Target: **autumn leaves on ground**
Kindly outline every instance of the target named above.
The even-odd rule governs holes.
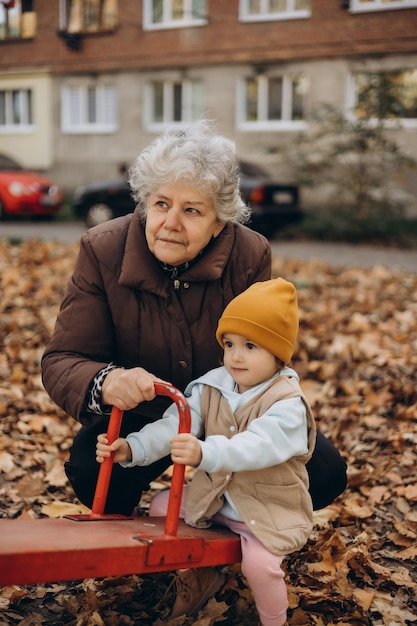
[[[301,375],[302,385],[313,406],[320,429],[334,440],[349,465],[349,488],[332,506],[317,513],[314,531],[306,548],[288,558],[289,625],[331,625],[335,624],[391,626],[417,624],[417,275],[388,271],[379,266],[371,270],[333,268],[317,262],[285,261],[278,257],[274,259],[274,273],[294,282],[298,290],[301,318],[299,345],[293,364]],[[79,246],[31,241],[14,245],[0,240],[0,518],[58,516],[80,510],[63,472],[63,464],[77,424],[54,405],[42,387],[39,363]],[[227,582],[196,619],[169,620],[169,607],[172,600],[172,574],[125,577],[0,589],[0,625],[38,626],[47,625],[103,626],[218,624],[253,626],[258,623],[250,593],[238,567],[226,568]],[[157,490],[170,482],[167,475],[152,486]],[[142,507],[146,509],[152,493],[143,498]]]

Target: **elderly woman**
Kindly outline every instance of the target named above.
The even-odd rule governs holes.
[[[246,220],[249,213],[239,194],[239,173],[233,143],[216,134],[210,123],[201,121],[185,131],[166,132],[141,153],[130,173],[131,189],[138,204],[134,213],[93,228],[83,235],[78,259],[64,298],[53,335],[42,359],[43,379],[46,390],[61,408],[83,424],[74,441],[65,470],[74,490],[81,502],[91,507],[99,467],[95,459],[96,434],[106,431],[110,404],[126,411],[121,430],[122,437],[159,418],[171,400],[155,395],[153,381],[166,380],[183,391],[189,382],[219,364],[222,352],[215,339],[216,324],[228,302],[252,283],[269,279],[271,270],[270,246],[265,238],[238,223]],[[115,466],[109,490],[106,511],[130,514],[149,485],[172,462],[167,458],[147,468],[122,469]]]
[[[170,131],[155,139],[140,155],[130,173],[130,183],[137,206],[134,213],[90,229],[82,237],[78,259],[59,312],[54,332],[42,359],[43,382],[52,399],[66,412],[83,424],[75,437],[65,471],[80,502],[91,507],[99,468],[95,455],[97,435],[107,430],[109,413],[112,405],[125,411],[120,436],[139,430],[148,422],[158,420],[171,400],[154,394],[154,381],[165,380],[182,390],[192,380],[220,364],[221,350],[214,336],[217,323],[227,303],[253,283],[269,279],[271,274],[271,253],[267,239],[243,225],[250,214],[239,194],[239,172],[233,143],[217,134],[210,123],[201,121],[184,131]],[[172,461],[167,457],[149,466],[128,468],[114,466],[105,512],[131,514],[150,482],[160,475]],[[345,488],[345,464],[330,443],[322,437],[319,450],[311,462],[322,499],[312,496],[317,507],[327,504]]]

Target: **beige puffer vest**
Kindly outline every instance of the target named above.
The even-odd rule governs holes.
[[[266,412],[269,407],[277,401],[294,397],[301,397],[306,406],[308,429],[308,454],[292,458],[282,464],[258,470],[229,473],[218,472],[210,474],[203,471],[197,471],[188,488],[186,500],[186,522],[192,526],[205,527],[210,525],[210,520],[220,509],[223,503],[223,494],[227,490],[247,526],[269,551],[281,556],[300,549],[306,542],[312,529],[313,510],[308,488],[308,475],[305,466],[313,451],[316,437],[316,427],[310,406],[295,377],[283,377],[276,380],[263,392],[239,409],[233,414],[227,401],[217,389],[207,386],[203,389],[201,401],[201,411],[205,421],[205,429],[206,437],[214,434],[230,437],[247,429],[250,422]],[[235,426],[235,431],[231,433],[230,426]]]

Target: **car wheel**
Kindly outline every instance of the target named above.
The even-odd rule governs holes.
[[[96,226],[105,222],[113,218],[114,216],[113,210],[108,205],[104,204],[95,204],[90,207],[87,212],[86,217],[86,222],[88,227]]]

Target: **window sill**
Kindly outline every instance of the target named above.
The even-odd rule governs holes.
[[[298,131],[308,129],[308,123],[304,120],[293,121],[289,120],[282,120],[280,121],[270,121],[248,122],[238,122],[237,126],[238,130],[249,132],[267,132],[276,131],[280,132],[285,131]]]
[[[81,127],[65,128],[61,128],[62,134],[67,135],[98,135],[100,134],[105,135],[114,134],[118,130],[116,126],[79,126]]]
[[[32,35],[29,37],[16,37],[0,38],[0,44],[4,44],[13,43],[13,44],[27,42],[31,42],[35,40],[36,39],[36,35]]]
[[[198,27],[206,26],[208,22],[206,19],[201,19],[199,20],[192,20],[174,21],[162,23],[155,24],[151,23],[147,24],[143,23],[143,30],[146,31],[164,30],[173,29],[187,28]]]
[[[355,3],[353,7],[351,6],[349,10],[351,14],[378,12],[386,11],[399,10],[403,10],[411,8],[417,8],[417,0],[410,0],[405,3],[397,2],[395,5],[394,3],[381,5],[377,6],[369,6],[369,4],[363,4]]]
[[[297,19],[307,19],[311,17],[311,11],[307,10],[298,11],[283,13],[248,15],[243,15],[239,16],[239,21],[248,23],[255,22],[278,21],[285,21]]]
[[[29,124],[25,125],[0,125],[0,134],[5,135],[28,135],[33,134],[36,130],[35,124],[34,126]]]

